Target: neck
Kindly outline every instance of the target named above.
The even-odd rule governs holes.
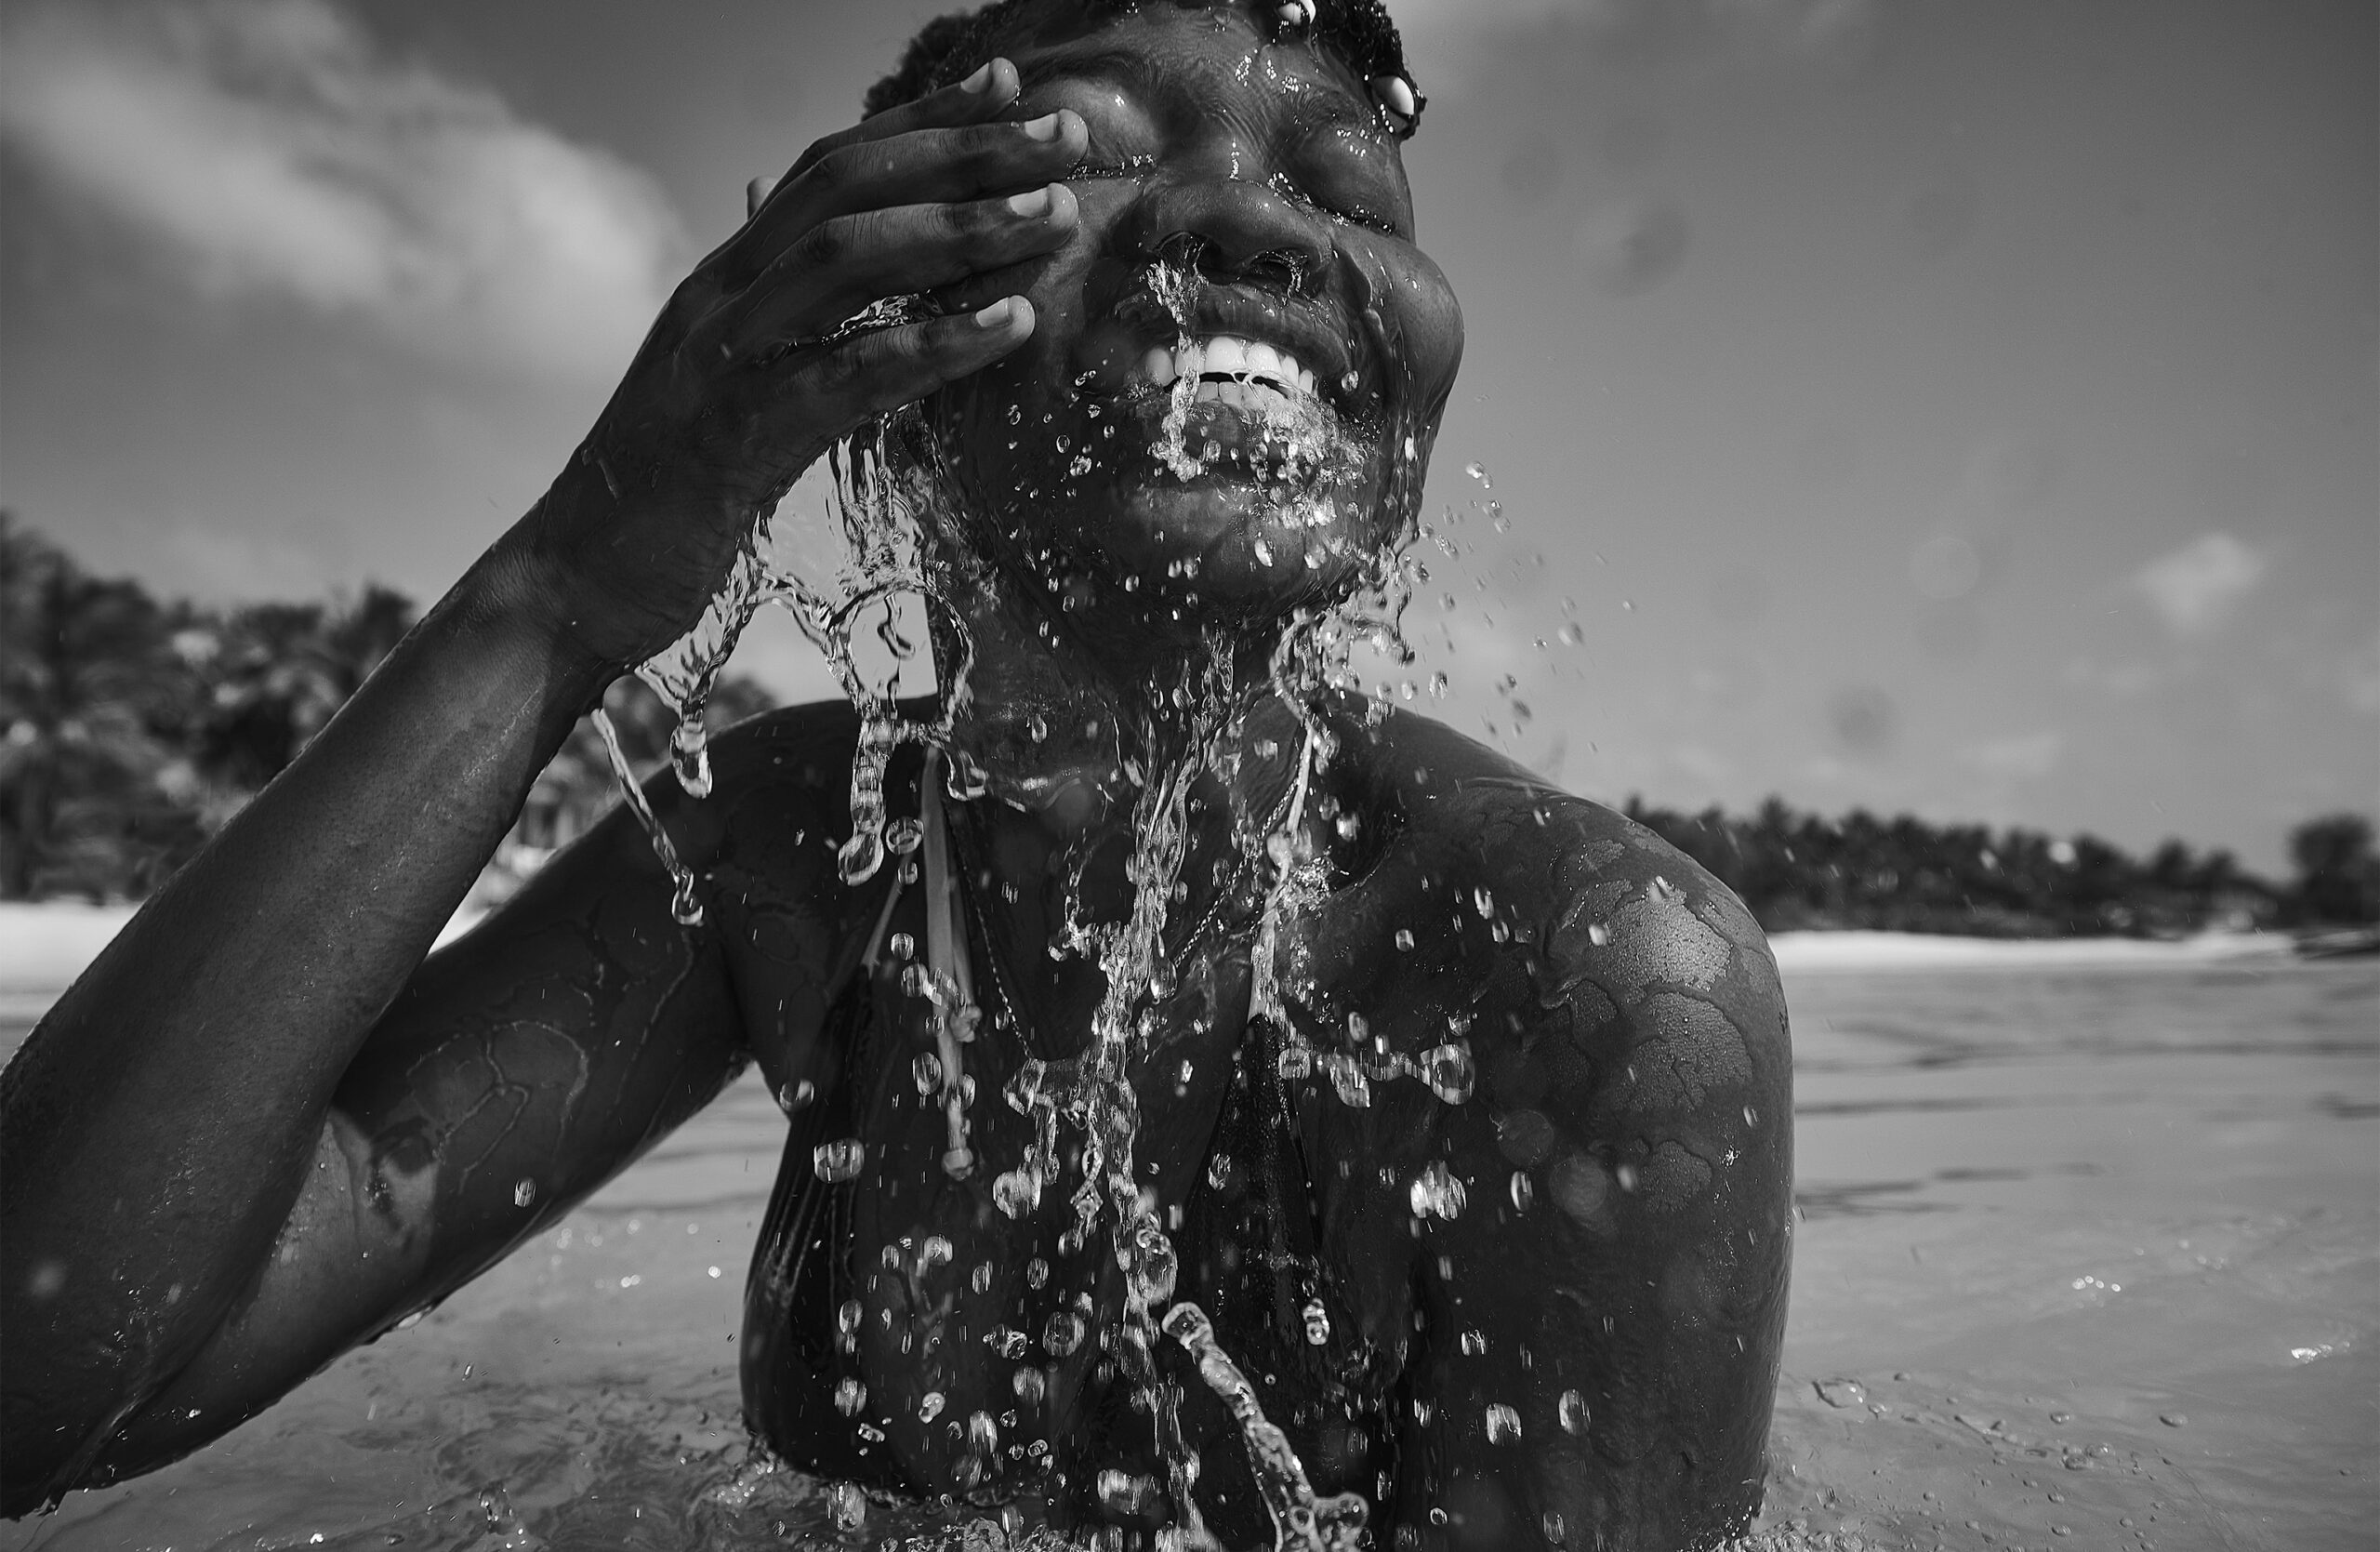
[[[1236,748],[1252,716],[1274,698],[1267,660],[1275,631],[1185,629],[1105,631],[1082,626],[1055,604],[1018,598],[1014,585],[985,568],[972,568],[949,590],[954,616],[937,635],[938,660],[956,662],[961,629],[972,650],[966,696],[954,720],[953,746],[984,768],[991,793],[1071,840],[1087,829],[1129,827],[1142,788],[1205,747]],[[1110,650],[1100,635],[1130,636]]]

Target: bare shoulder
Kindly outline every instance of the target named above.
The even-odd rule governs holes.
[[[1512,1528],[1560,1514],[1577,1545],[1700,1545],[1740,1532],[1758,1505],[1790,1278],[1792,1160],[1790,1043],[1783,996],[1763,934],[1726,886],[1649,832],[1433,723],[1396,717],[1349,740],[1338,798],[1355,833],[1336,891],[1320,911],[1299,988],[1319,1035],[1335,1026],[1385,1045],[1434,1078],[1468,1066],[1471,1083],[1393,1086],[1373,1100],[1367,1145],[1394,1166],[1402,1195],[1375,1210],[1392,1224],[1409,1207],[1423,1328],[1407,1383],[1435,1404],[1406,1431],[1407,1489],[1485,1526]],[[1480,1544],[1514,1545],[1501,1530]]]
[[[780,709],[746,721],[721,733],[712,747],[713,790],[702,801],[688,800],[667,775],[649,786],[657,816],[685,848],[747,1024],[749,1047],[774,1089],[807,1077],[821,1081],[813,1038],[865,947],[862,940],[890,884],[889,869],[856,885],[843,882],[838,853],[852,833],[850,779],[859,720],[847,703],[835,702]],[[903,813],[919,762],[915,749],[897,755],[887,779],[895,813]]]
[[[1764,933],[1728,887],[1650,830],[1601,805],[1580,799],[1444,726],[1417,718],[1391,717],[1357,752],[1355,803],[1382,832],[1355,880],[1363,915],[1405,913],[1459,927],[1466,954],[1507,999],[1534,1004],[1519,1023],[1540,1028],[1546,1013],[1567,1012],[1591,1044],[1602,1044],[1588,1030],[1647,1036],[1666,1029],[1678,1048],[1701,1052],[1700,1064],[1735,1073],[1755,1059],[1784,1061],[1788,1043],[1782,991]],[[1514,1031],[1501,1018],[1481,1030],[1488,1043]]]
[[[1326,909],[1310,963],[1329,1002],[1368,1006],[1368,1023],[1422,1053],[1458,1028],[1469,1042],[1479,1077],[1478,1119],[1487,1128],[1466,1147],[1544,1172],[1543,1184],[1595,1233],[1659,1228],[1664,1237],[1739,1215],[1778,1231],[1791,1182],[1791,1051],[1787,1012],[1774,961],[1757,922],[1725,885],[1651,832],[1608,809],[1575,797],[1451,731],[1418,719],[1392,718],[1349,749],[1346,804],[1373,837]]]

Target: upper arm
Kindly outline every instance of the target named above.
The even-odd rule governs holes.
[[[121,1428],[98,1463],[102,1477],[142,1468],[189,1450],[264,1406],[335,1357],[456,1289],[591,1192],[722,1088],[744,1060],[741,1017],[716,936],[672,921],[668,882],[627,814],[615,811],[471,933],[430,958],[382,1018],[340,1082],[297,1201],[258,1279],[195,1359]]]
[[[1739,1532],[1757,1506],[1785,1306],[1791,1214],[1790,1053],[1781,992],[1761,933],[1726,888],[1642,830],[1570,803],[1527,867],[1508,877],[1514,952],[1526,974],[1504,975],[1474,1023],[1482,1081],[1474,1102],[1448,1112],[1443,1153],[1469,1190],[1463,1213],[1426,1223],[1425,1295],[1434,1308],[1413,1389],[1435,1402],[1427,1423],[1407,1418],[1407,1491],[1448,1509],[1447,1544],[1456,1546],[1688,1545]]]
[[[1403,791],[1399,837],[1332,904],[1309,962],[1318,1041],[1364,1013],[1364,1033],[1415,1059],[1450,1038],[1468,1041],[1477,1081],[1461,1102],[1423,1104],[1408,1083],[1381,1091],[1368,1112],[1324,1111],[1343,1131],[1358,1114],[1396,1118],[1364,1139],[1399,1198],[1391,1208],[1409,1253],[1416,1310],[1397,1411],[1395,1515],[1423,1547],[1679,1546],[1735,1532],[1757,1506],[1785,1307],[1791,1203],[1790,1053],[1781,991],[1760,930],[1726,888],[1642,829],[1511,771],[1447,779]]]

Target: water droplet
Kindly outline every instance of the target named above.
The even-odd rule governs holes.
[[[1530,1176],[1525,1172],[1516,1171],[1511,1175],[1510,1186],[1511,1199],[1516,1210],[1526,1213],[1532,1207],[1535,1191]]]
[[[944,1394],[939,1391],[929,1391],[921,1398],[918,1410],[918,1416],[920,1422],[931,1422],[942,1413],[945,1403]]]
[[[993,1280],[993,1267],[988,1261],[977,1265],[971,1273],[970,1282],[972,1290],[978,1294],[988,1292]]]
[[[1026,1365],[1018,1368],[1012,1375],[1012,1384],[1015,1395],[1027,1405],[1038,1405],[1043,1399],[1046,1389],[1046,1379],[1042,1371],[1037,1367]]]
[[[1413,933],[1409,929],[1400,928],[1395,931],[1394,939],[1395,947],[1402,951],[1410,951],[1415,946],[1416,940]]]
[[[1578,1389],[1566,1389],[1560,1396],[1557,1405],[1557,1416],[1564,1431],[1574,1436],[1581,1436],[1587,1432],[1591,1420],[1589,1406],[1583,1395]]]
[[[866,1403],[867,1389],[865,1384],[856,1378],[846,1376],[840,1381],[836,1388],[834,1400],[837,1408],[845,1417],[856,1416]]]
[[[913,1080],[919,1096],[930,1096],[940,1088],[944,1070],[938,1055],[930,1051],[915,1056],[912,1065]]]
[[[1144,1305],[1160,1307],[1170,1300],[1179,1272],[1176,1255],[1170,1240],[1154,1220],[1144,1221],[1134,1232],[1125,1257],[1129,1290]]]
[[[1757,1111],[1753,1107],[1746,1106],[1743,1109],[1743,1116],[1745,1123],[1748,1127],[1757,1126],[1759,1119]]]
[[[916,852],[922,842],[924,829],[918,819],[906,817],[892,823],[885,831],[885,844],[894,855],[906,856]]]
[[[897,961],[906,962],[914,958],[916,945],[914,937],[906,932],[895,932],[886,939],[886,947],[892,958]]]
[[[1408,1190],[1408,1203],[1415,1217],[1436,1217],[1451,1220],[1461,1214],[1466,1203],[1466,1195],[1462,1183],[1454,1176],[1444,1162],[1433,1161],[1417,1174]]]
[[[1223,1189],[1231,1179],[1235,1166],[1230,1154],[1219,1151],[1209,1160],[1206,1176],[1210,1187],[1219,1191]]]
[[[533,1178],[523,1177],[516,1183],[511,1196],[517,1207],[526,1208],[533,1203],[537,1194],[537,1187]]]
[[[981,1454],[989,1455],[998,1446],[998,1426],[988,1413],[978,1410],[971,1415],[967,1429],[968,1443],[971,1449]]]
[[[1423,1080],[1441,1101],[1450,1105],[1462,1105],[1470,1099],[1475,1087],[1476,1070],[1468,1041],[1459,1040],[1435,1046],[1424,1055],[1422,1068]]]
[[[1327,1310],[1318,1300],[1312,1300],[1305,1305],[1302,1311],[1305,1339],[1310,1346],[1322,1346],[1329,1340],[1330,1326]]]
[[[1039,1174],[1029,1167],[1002,1173],[994,1182],[994,1200],[999,1211],[1012,1219],[1019,1218],[1038,1208],[1044,1183]]]
[[[797,1083],[781,1086],[777,1093],[777,1101],[782,1110],[788,1115],[809,1103],[815,1094],[814,1086],[809,1080],[802,1080]]]
[[[1499,1402],[1489,1404],[1486,1410],[1486,1431],[1489,1442],[1496,1444],[1517,1444],[1522,1436],[1520,1420],[1516,1412],[1511,1406]]]
[[[863,1492],[854,1483],[838,1481],[830,1486],[826,1495],[830,1517],[837,1529],[847,1532],[859,1531],[866,1523],[867,1506]]]
[[[837,1320],[839,1331],[847,1335],[856,1331],[863,1315],[862,1305],[855,1299],[845,1301],[838,1309]]]
[[[830,1184],[845,1183],[856,1177],[864,1165],[866,1146],[855,1138],[845,1138],[821,1145],[813,1149],[813,1168],[818,1179]]]
[[[1038,1291],[1046,1285],[1050,1273],[1049,1264],[1038,1256],[1028,1260],[1025,1270],[1027,1285]]]
[[[1043,1347],[1053,1356],[1062,1358],[1070,1355],[1079,1346],[1085,1333],[1085,1324],[1080,1316],[1071,1311],[1062,1310],[1051,1314],[1045,1326],[1042,1341]]]

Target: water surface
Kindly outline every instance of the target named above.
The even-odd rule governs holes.
[[[1847,971],[1793,975],[1801,1223],[1765,1530],[1780,1546],[2321,1549],[2372,1546],[2380,1424],[2380,964],[2268,962],[2188,967]],[[738,1420],[735,1336],[742,1273],[775,1167],[783,1120],[759,1082],[747,1079],[559,1227],[416,1324],[342,1360],[216,1448],[134,1484],[78,1497],[44,1525],[0,1528],[0,1546],[49,1548],[876,1546],[921,1522],[879,1505],[859,1536],[835,1533],[817,1482],[753,1469]]]

